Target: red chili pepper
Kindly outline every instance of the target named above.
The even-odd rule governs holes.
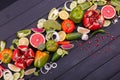
[[[57,43],[61,45],[70,44],[70,41],[61,41],[57,42]]]
[[[70,33],[74,31],[75,27],[75,25],[73,21],[68,19],[66,21],[65,19],[62,23],[62,27],[63,31],[67,32],[65,33]]]

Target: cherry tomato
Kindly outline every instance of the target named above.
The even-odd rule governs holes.
[[[97,30],[103,27],[104,21],[104,19],[103,15],[102,15],[96,10],[90,10],[88,11],[84,14],[83,23],[84,26],[91,30]]]
[[[64,32],[69,33],[73,32],[75,29],[75,25],[73,21],[68,19],[66,21],[65,19],[62,23],[62,28]]]

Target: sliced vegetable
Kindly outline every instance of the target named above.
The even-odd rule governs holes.
[[[69,15],[67,11],[63,10],[59,12],[59,15],[60,19],[65,20],[69,18]]]
[[[0,59],[3,63],[7,64],[7,63],[11,62],[12,54],[13,53],[12,50],[8,49],[4,49],[0,54]]]
[[[97,6],[102,6],[106,4],[108,2],[105,0],[92,0],[93,3],[99,5]]]
[[[46,19],[42,18],[43,19],[39,19],[37,24],[37,28],[43,28],[43,25],[45,21],[46,23]]]
[[[18,80],[20,77],[20,73],[14,73],[13,76],[14,76],[14,80]]]
[[[19,43],[19,39],[13,39],[12,43],[14,46],[14,43],[17,47]]]
[[[31,30],[29,29],[23,29],[25,30],[21,30],[17,32],[17,37],[20,38],[25,37],[31,34]]]
[[[75,33],[70,33],[66,35],[66,40],[76,40],[81,38],[82,36],[82,34],[77,32],[73,32]]]
[[[91,7],[92,6],[92,2],[85,2],[83,4],[82,2],[79,6],[83,9],[81,10],[85,10]]]
[[[46,29],[40,28],[33,28],[31,29],[34,33],[35,32],[43,33],[45,30]]]
[[[95,4],[88,9],[89,10],[96,10],[97,8],[97,4]]]
[[[64,7],[66,11],[73,11],[71,9],[67,7],[67,4],[72,2],[73,1],[69,0],[64,3]]]
[[[89,36],[87,34],[83,34],[81,39],[86,41],[87,39],[88,41]]]
[[[61,48],[65,50],[68,50],[73,48],[74,46],[74,44],[63,44],[65,45],[61,45]]]
[[[52,35],[52,40],[55,40],[56,42],[60,41],[60,37],[58,33],[55,31]]]
[[[77,1],[72,1],[70,4],[70,9],[73,10],[77,5]]]
[[[101,29],[95,31],[89,36],[92,37],[98,33],[105,33],[105,30]]]
[[[73,21],[68,19],[66,21],[65,19],[62,23],[62,28],[64,32],[69,33],[73,32],[75,29],[75,25]]]
[[[6,42],[2,40],[0,40],[0,52],[4,50],[6,45]]]
[[[52,39],[52,35],[55,31],[54,30],[50,30],[49,32],[48,30],[45,37],[47,41],[51,39]]]
[[[48,40],[46,43],[46,50],[51,52],[55,52],[56,51],[58,47],[58,43],[53,40]]]
[[[36,70],[36,68],[33,68],[29,69],[25,71],[25,75],[29,75],[33,74]]]
[[[24,69],[23,68],[20,72],[20,78],[23,78],[25,73]]]
[[[57,42],[57,43],[61,45],[70,44],[70,41],[61,41]]]
[[[45,21],[43,25],[46,31],[51,30],[61,30],[61,26],[60,23],[56,22],[58,21],[52,20],[47,20],[46,23]]]
[[[80,6],[76,6],[70,13],[70,19],[74,21],[72,22],[79,23],[80,23],[83,17],[84,13],[84,12]]]
[[[39,49],[36,53],[34,62],[34,66],[38,68],[40,68],[44,66],[47,61],[49,57],[49,54],[46,52],[41,52]]]
[[[68,54],[68,52],[60,48],[58,49],[57,50],[54,54],[53,53],[52,62],[54,62],[58,60],[66,54]]]
[[[4,80],[13,80],[14,78],[11,71],[7,69],[3,72],[3,76]]]
[[[48,19],[51,20],[56,20],[58,17],[58,13],[59,13],[58,9],[54,8],[52,8],[49,13],[48,15]]]
[[[18,72],[21,70],[20,68],[10,63],[9,62],[8,67],[11,71]]]

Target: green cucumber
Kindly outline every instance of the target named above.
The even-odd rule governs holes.
[[[77,32],[72,33],[66,34],[66,40],[76,40],[81,38],[82,36],[82,34]]]

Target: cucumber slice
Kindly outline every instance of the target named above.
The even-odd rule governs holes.
[[[108,27],[111,23],[111,21],[109,20],[105,20],[104,23],[103,27]]]
[[[24,72],[25,72],[23,68],[20,72],[20,78],[23,78],[24,76]]]
[[[6,45],[6,42],[2,40],[0,42],[0,52],[4,50]]]
[[[21,30],[17,32],[17,37],[20,38],[25,37],[31,34],[31,30],[29,29],[23,29],[25,30]]]
[[[20,73],[14,73],[13,76],[14,76],[14,80],[18,80],[20,77]]]

